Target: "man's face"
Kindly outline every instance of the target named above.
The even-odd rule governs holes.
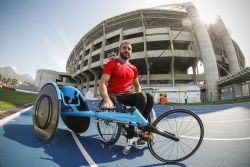
[[[120,57],[125,60],[128,60],[130,58],[132,51],[132,46],[130,44],[126,43],[122,44],[122,45],[120,49]]]

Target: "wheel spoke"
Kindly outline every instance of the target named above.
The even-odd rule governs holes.
[[[185,131],[192,121],[193,120],[193,116],[191,119],[182,131],[181,133],[181,135],[183,131]]]
[[[173,150],[175,143],[175,141],[172,146],[172,148],[168,156],[168,160]]]
[[[176,142],[163,136],[157,135],[154,140],[155,142],[149,145],[152,155],[158,159],[164,162],[178,162],[186,159],[196,152],[202,141],[204,133],[204,130],[200,118],[190,111],[183,109],[176,109],[165,113],[159,117],[157,119],[153,124],[156,127],[165,127],[160,129],[173,134],[180,139]],[[193,137],[197,138],[199,140],[193,140]]]
[[[186,130],[186,131],[181,133],[181,135],[185,134],[196,127],[198,126],[196,125],[194,126],[188,130]]]
[[[156,148],[155,149],[155,150],[159,150],[157,149],[162,148],[162,145],[161,145]],[[165,145],[166,145],[172,141],[173,140],[169,140]],[[158,141],[157,142],[158,144]]]
[[[183,123],[184,117],[182,117],[182,119],[181,124],[177,133],[177,136],[179,136],[179,133],[181,129]]]
[[[167,118],[167,122],[173,133],[174,133],[174,131]]]
[[[161,152],[160,156],[168,150],[169,150],[169,147],[170,149],[172,145],[170,144],[168,147]]]
[[[184,142],[183,141],[179,141],[182,143],[187,147],[191,149],[192,150],[194,149],[192,148]]]

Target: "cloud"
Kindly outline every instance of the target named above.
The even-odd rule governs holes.
[[[12,68],[16,73],[18,72],[18,68],[16,66],[12,65],[2,65],[2,67],[8,67],[8,66]]]
[[[60,47],[62,46],[56,47],[56,46],[52,41],[45,36],[43,35],[41,35],[42,40],[48,48],[47,51],[48,51],[48,55],[49,57],[52,61],[57,67],[54,68],[54,70],[65,71],[66,64],[69,52],[65,47]]]
[[[57,30],[57,33],[62,40],[69,52],[72,51],[72,46],[66,36],[64,32],[59,30]]]

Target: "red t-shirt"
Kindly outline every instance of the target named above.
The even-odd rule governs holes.
[[[107,88],[109,93],[120,94],[127,93],[131,93],[132,91],[132,84],[134,79],[138,78],[138,73],[137,68],[133,65],[129,63],[123,63],[121,60],[117,59],[113,59],[107,63],[104,69],[103,73],[106,74],[110,75],[110,79],[108,83],[108,87]]]

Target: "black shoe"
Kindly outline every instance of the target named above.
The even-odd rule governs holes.
[[[129,139],[134,138],[132,137],[137,137],[137,133],[134,131],[134,127],[132,126],[127,127],[124,125],[123,124],[121,130],[124,136]]]
[[[139,140],[134,143],[135,148],[140,149],[142,149],[146,147],[147,146],[147,142],[145,140],[139,139],[137,139]]]
[[[139,139],[137,142],[138,147],[139,146],[142,146],[146,144],[147,142],[145,140]]]

